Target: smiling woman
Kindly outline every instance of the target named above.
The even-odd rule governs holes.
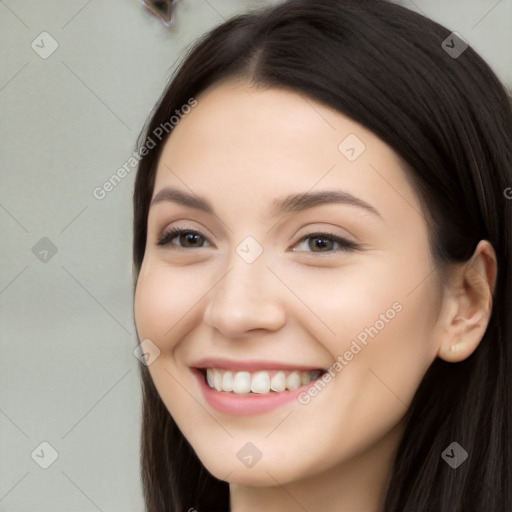
[[[512,107],[506,90],[481,57],[441,26],[409,10],[384,0],[290,0],[263,12],[237,16],[214,29],[194,46],[166,89],[141,136],[141,142],[193,97],[197,103],[139,162],[134,193],[135,320],[139,339],[155,348],[158,357],[140,366],[143,387],[142,472],[147,511],[305,511],[498,511],[511,509],[511,318],[511,203],[503,192],[512,183],[511,156]]]

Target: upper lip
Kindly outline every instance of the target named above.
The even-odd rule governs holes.
[[[245,371],[252,372],[264,370],[280,370],[291,371],[295,370],[302,371],[311,371],[318,370],[325,371],[324,368],[317,366],[305,365],[266,360],[239,360],[223,358],[204,358],[190,365],[191,367],[199,369],[215,368],[236,371]]]

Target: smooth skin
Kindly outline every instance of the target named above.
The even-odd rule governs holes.
[[[333,109],[293,91],[275,88],[259,89],[241,79],[228,79],[211,87],[197,98],[199,104],[173,129],[159,160],[153,197],[168,186],[208,200],[214,209],[214,215],[171,201],[159,201],[150,207],[146,250],[136,289],[134,309],[139,340],[149,339],[161,350],[160,355],[148,368],[163,402],[207,469],[218,478],[229,481],[232,512],[274,511],[377,512],[389,479],[392,461],[404,427],[402,419],[421,380],[436,356],[455,363],[466,358],[478,347],[488,323],[496,274],[496,258],[490,243],[481,240],[469,264],[443,268],[443,278],[431,260],[425,217],[399,156],[372,132]],[[265,413],[243,417],[218,412],[206,402],[189,367],[206,356],[245,360],[266,360],[328,368],[349,349],[352,341],[398,302],[403,307],[306,406],[296,401]],[[345,191],[372,206],[378,214],[353,204],[331,203],[284,215],[273,215],[272,201],[290,194],[323,191]],[[255,238],[264,252],[249,264],[235,250],[247,236]],[[351,133],[365,144],[365,150],[352,162],[337,147]],[[253,467],[245,467],[236,455],[250,441],[263,455]],[[199,233],[195,240],[178,235],[166,246],[156,245],[160,236],[175,226]],[[347,250],[335,240],[306,236],[323,231],[358,244],[354,250]]]

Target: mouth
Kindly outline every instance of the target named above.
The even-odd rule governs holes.
[[[309,387],[318,385],[318,381],[328,372],[323,368],[299,366],[268,361],[235,361],[227,359],[206,359],[190,367],[198,382],[200,390],[207,404],[218,412],[232,416],[249,416],[270,413],[277,408],[293,404],[301,394],[308,391]]]
[[[322,377],[327,371],[321,368],[310,370],[260,370],[252,372],[246,371],[233,371],[220,368],[209,367],[207,368],[195,368],[199,371],[208,387],[216,391],[234,395],[273,395],[296,390],[313,382]]]

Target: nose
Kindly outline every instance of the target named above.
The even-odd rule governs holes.
[[[253,335],[255,330],[278,330],[286,323],[286,317],[284,304],[281,300],[283,291],[279,285],[279,281],[266,265],[265,259],[261,257],[251,263],[247,263],[235,254],[227,273],[213,288],[208,295],[209,299],[203,318],[205,323],[220,331],[226,337],[241,338]]]

